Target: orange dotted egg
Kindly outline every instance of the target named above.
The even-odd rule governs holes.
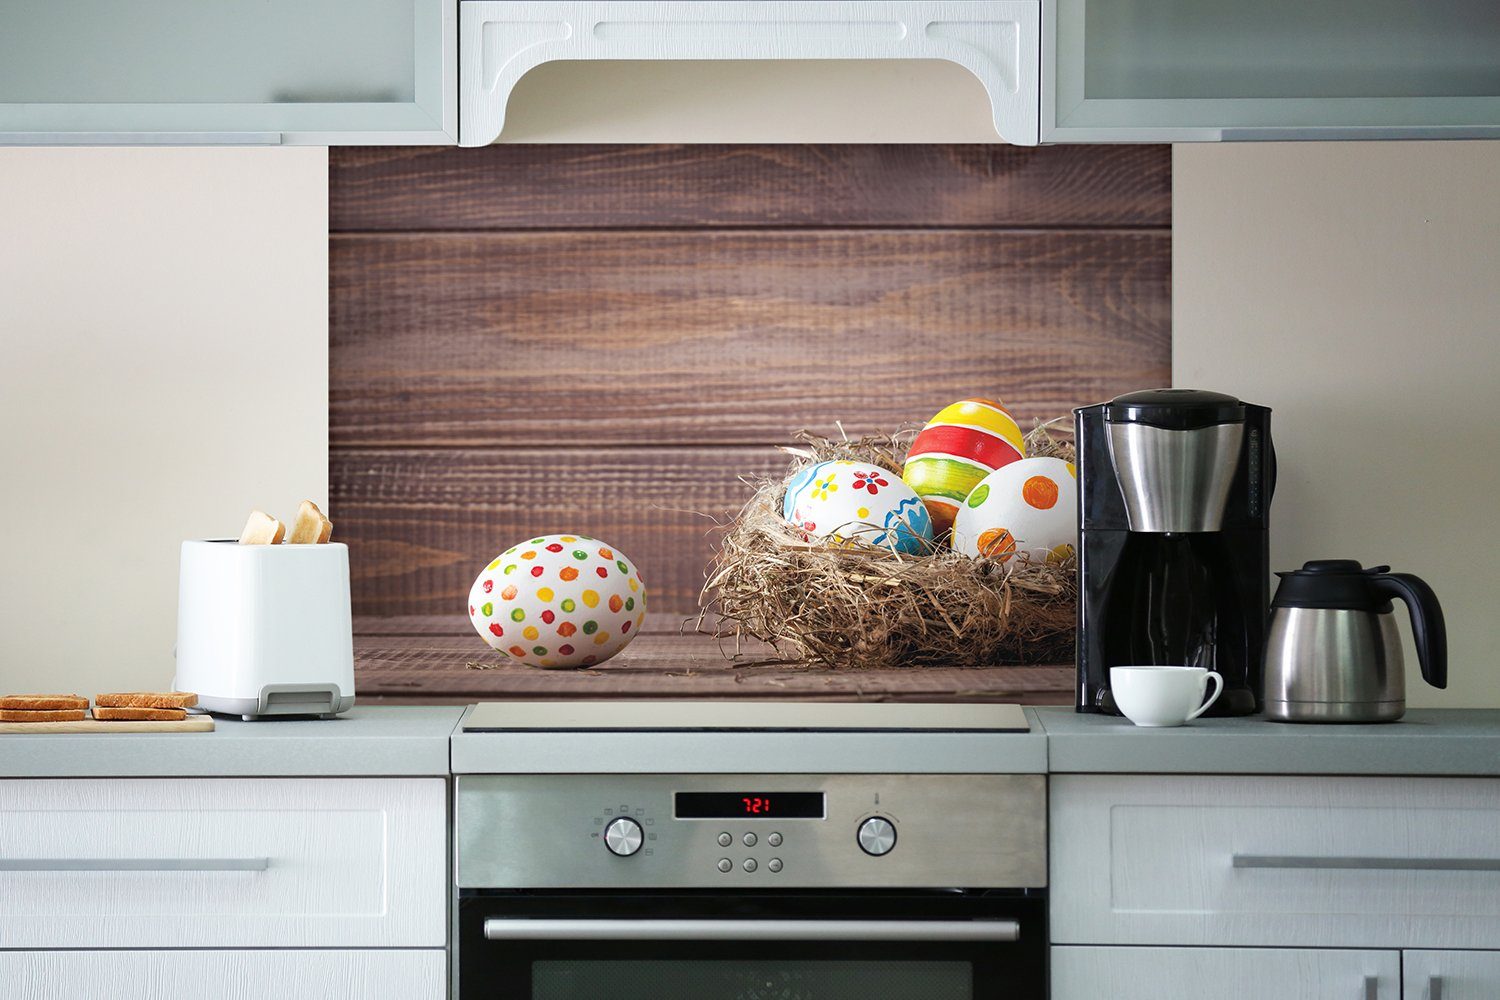
[[[1056,562],[1068,558],[1077,542],[1077,477],[1070,464],[1054,456],[1026,458],[1009,464],[986,476],[970,493],[955,518],[952,548],[969,555],[1021,559],[1031,562]]]

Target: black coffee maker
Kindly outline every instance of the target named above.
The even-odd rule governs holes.
[[[1076,707],[1079,712],[1119,714],[1109,690],[1109,668],[1121,665],[1183,665],[1209,668],[1223,675],[1224,691],[1207,715],[1249,715],[1259,710],[1262,696],[1261,668],[1269,601],[1268,524],[1276,470],[1267,409],[1220,393],[1188,389],[1161,389],[1136,392],[1075,411],[1080,529]]]

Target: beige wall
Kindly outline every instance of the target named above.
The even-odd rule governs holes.
[[[1174,379],[1177,384],[1219,388],[1271,406],[1281,474],[1273,511],[1273,567],[1287,570],[1310,558],[1347,557],[1415,573],[1433,585],[1445,608],[1451,643],[1451,683],[1444,693],[1420,683],[1408,637],[1409,704],[1456,707],[1500,707],[1500,671],[1496,665],[1500,488],[1500,171],[1500,142],[1180,145],[1174,151]]]
[[[0,148],[0,491],[5,538],[0,571],[0,691],[163,689],[172,683],[178,546],[183,538],[236,535],[251,505],[290,515],[302,496],[324,499],[327,488],[327,151],[319,148],[76,149]]]
[[[510,98],[501,143],[716,143],[879,142],[906,143],[998,142],[988,95],[978,79],[958,64],[939,60],[747,61],[580,61],[545,63],[523,76]]]

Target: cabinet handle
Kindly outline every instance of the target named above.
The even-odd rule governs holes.
[[[280,145],[284,139],[281,132],[0,132],[0,145],[25,146],[136,146],[153,145],[176,146],[219,145]]]
[[[107,872],[126,871],[149,872],[250,871],[266,871],[270,866],[270,859],[266,857],[253,858],[94,858],[56,859],[40,858],[0,859],[0,872]]]
[[[1441,976],[1434,975],[1429,977],[1428,988],[1428,1000],[1442,1000],[1443,985],[1443,981]]]
[[[1364,1000],[1379,1000],[1379,981],[1377,976],[1366,976],[1364,979]]]
[[[1482,858],[1421,858],[1337,856],[1247,855],[1235,854],[1232,858],[1232,867],[1243,869],[1315,869],[1382,870],[1460,871],[1500,871],[1500,859]]]

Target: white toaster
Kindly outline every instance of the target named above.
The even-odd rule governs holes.
[[[175,690],[198,693],[200,708],[216,713],[241,716],[247,720],[265,716],[310,715],[329,717],[348,710],[354,703],[352,624],[347,546],[341,543],[242,545],[233,540],[184,541],[180,561]]]

